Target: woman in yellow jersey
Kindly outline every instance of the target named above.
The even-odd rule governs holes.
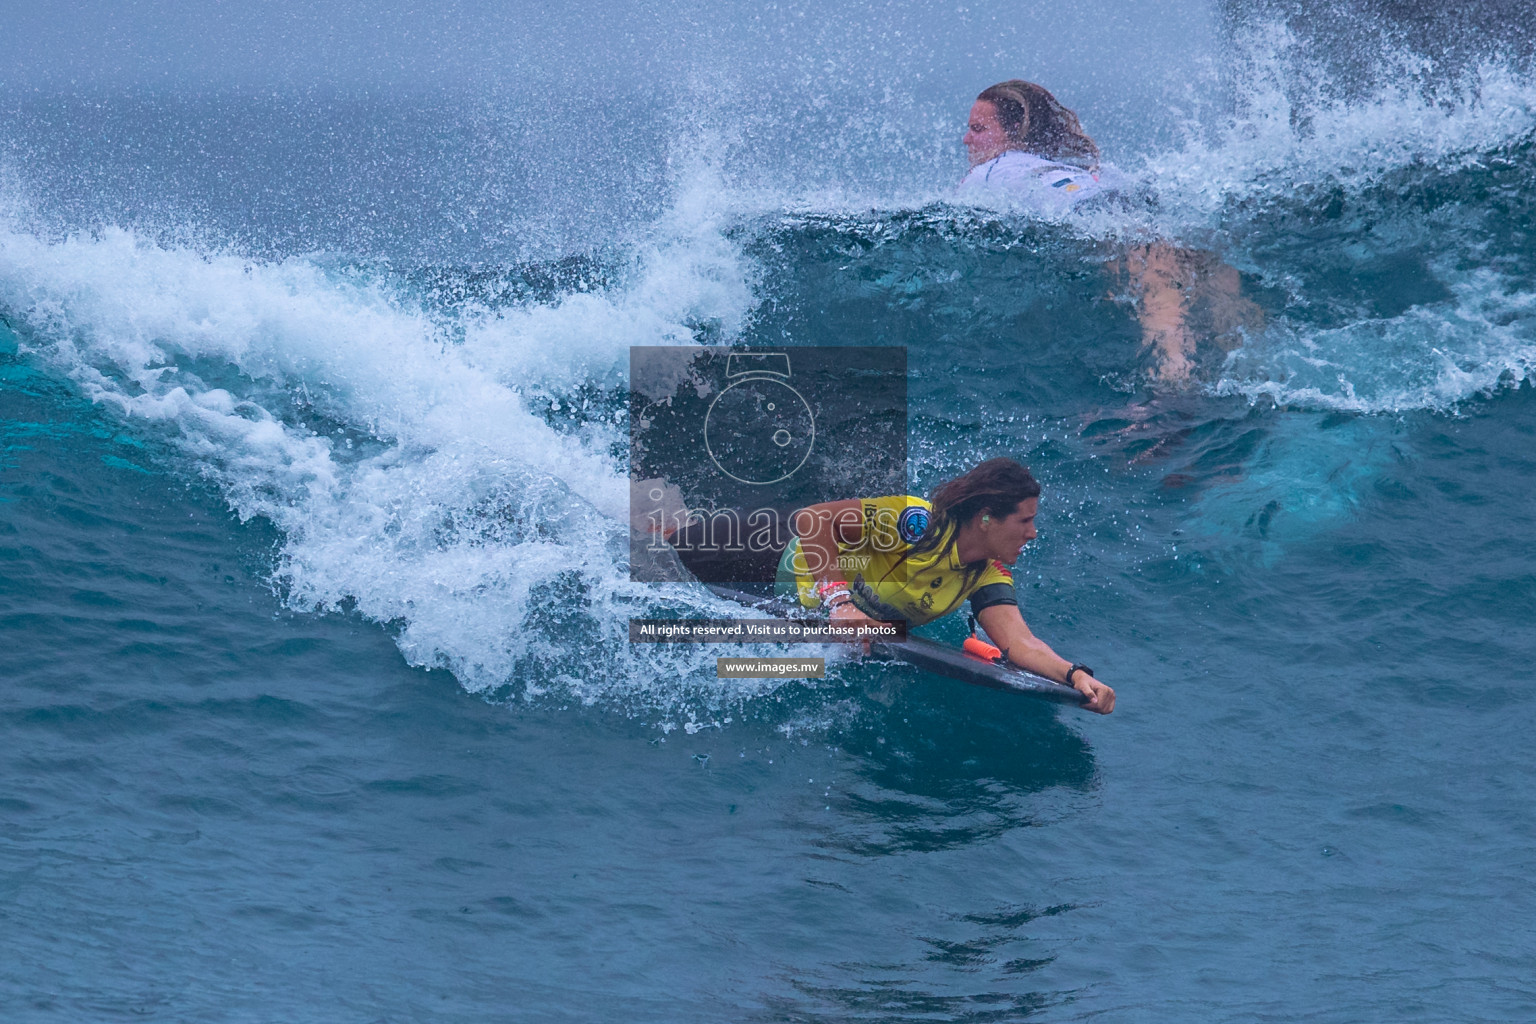
[[[1097,680],[1086,666],[1064,660],[1030,631],[1019,611],[1010,568],[1034,536],[1040,487],[1027,468],[1010,459],[996,457],[937,487],[929,501],[908,495],[825,502],[797,512],[796,533],[779,560],[778,587],[783,596],[795,595],[806,607],[824,606],[839,621],[902,620],[916,626],[957,610],[968,599],[983,629],[1010,662],[1033,673],[1072,686],[1090,698],[1084,707],[1106,715],[1114,709],[1115,691]]]

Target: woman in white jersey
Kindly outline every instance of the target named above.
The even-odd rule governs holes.
[[[1095,198],[1114,196],[1117,173],[1101,166],[1098,145],[1084,132],[1076,115],[1039,84],[1012,79],[985,89],[974,102],[963,139],[971,167],[959,186],[962,193],[996,192],[1027,208],[1050,215],[1066,213]],[[1212,324],[1217,342],[1234,340],[1240,327],[1253,325],[1259,319],[1257,307],[1240,296],[1238,273],[1208,254],[1156,242],[1130,247],[1118,268],[1127,275],[1138,298],[1137,312],[1145,344],[1159,353],[1158,376],[1165,381],[1183,381],[1191,373],[1196,338],[1188,323],[1191,306],[1197,302]]]
[[[1064,212],[1091,196],[1104,194],[1098,147],[1083,130],[1075,114],[1040,85],[1020,80],[1010,80],[986,89],[975,99],[963,140],[972,166],[961,183],[961,190],[998,189],[1030,205],[1049,212]]]

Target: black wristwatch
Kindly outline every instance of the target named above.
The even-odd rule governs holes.
[[[1093,670],[1085,664],[1079,663],[1073,663],[1069,668],[1065,678],[1065,684],[1069,687],[1073,685],[1072,681],[1075,674],[1080,671],[1092,677],[1094,676]]]

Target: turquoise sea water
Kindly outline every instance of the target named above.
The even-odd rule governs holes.
[[[349,106],[334,151],[313,128],[335,113],[232,96],[191,107],[144,96],[88,108],[63,100],[8,106],[0,282],[0,1014],[9,1020],[342,1021],[1523,1021],[1536,1016],[1530,862],[1536,537],[1536,88],[1506,67],[1459,101],[1385,90],[1358,121],[1338,107],[1326,132],[1255,116],[1181,145],[1118,155],[1157,200],[1115,220],[1052,222],[957,202],[923,167],[881,195],[744,187],[728,162],[679,160],[599,238],[518,183],[481,175],[505,151],[444,128],[420,103]],[[1026,459],[1044,483],[1039,537],[1017,566],[1021,606],[1036,631],[1118,688],[1119,709],[1103,719],[836,655],[822,682],[717,681],[712,652],[624,642],[629,616],[728,614],[702,591],[631,584],[625,562],[628,347],[687,344],[906,345],[910,369],[909,477],[918,492],[995,453]],[[1191,382],[1159,384],[1113,262],[1140,231],[1220,254],[1260,313],[1235,342],[1203,333]],[[211,158],[188,164],[168,142],[195,128]],[[536,203],[537,245],[509,233],[519,204]],[[368,138],[420,141],[369,164]]]

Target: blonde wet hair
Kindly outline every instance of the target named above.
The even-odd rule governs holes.
[[[1064,106],[1043,86],[1023,80],[1011,80],[988,87],[976,99],[993,105],[1012,148],[1019,149],[1052,160],[1092,170],[1098,168],[1099,148],[1083,130],[1075,113]]]

